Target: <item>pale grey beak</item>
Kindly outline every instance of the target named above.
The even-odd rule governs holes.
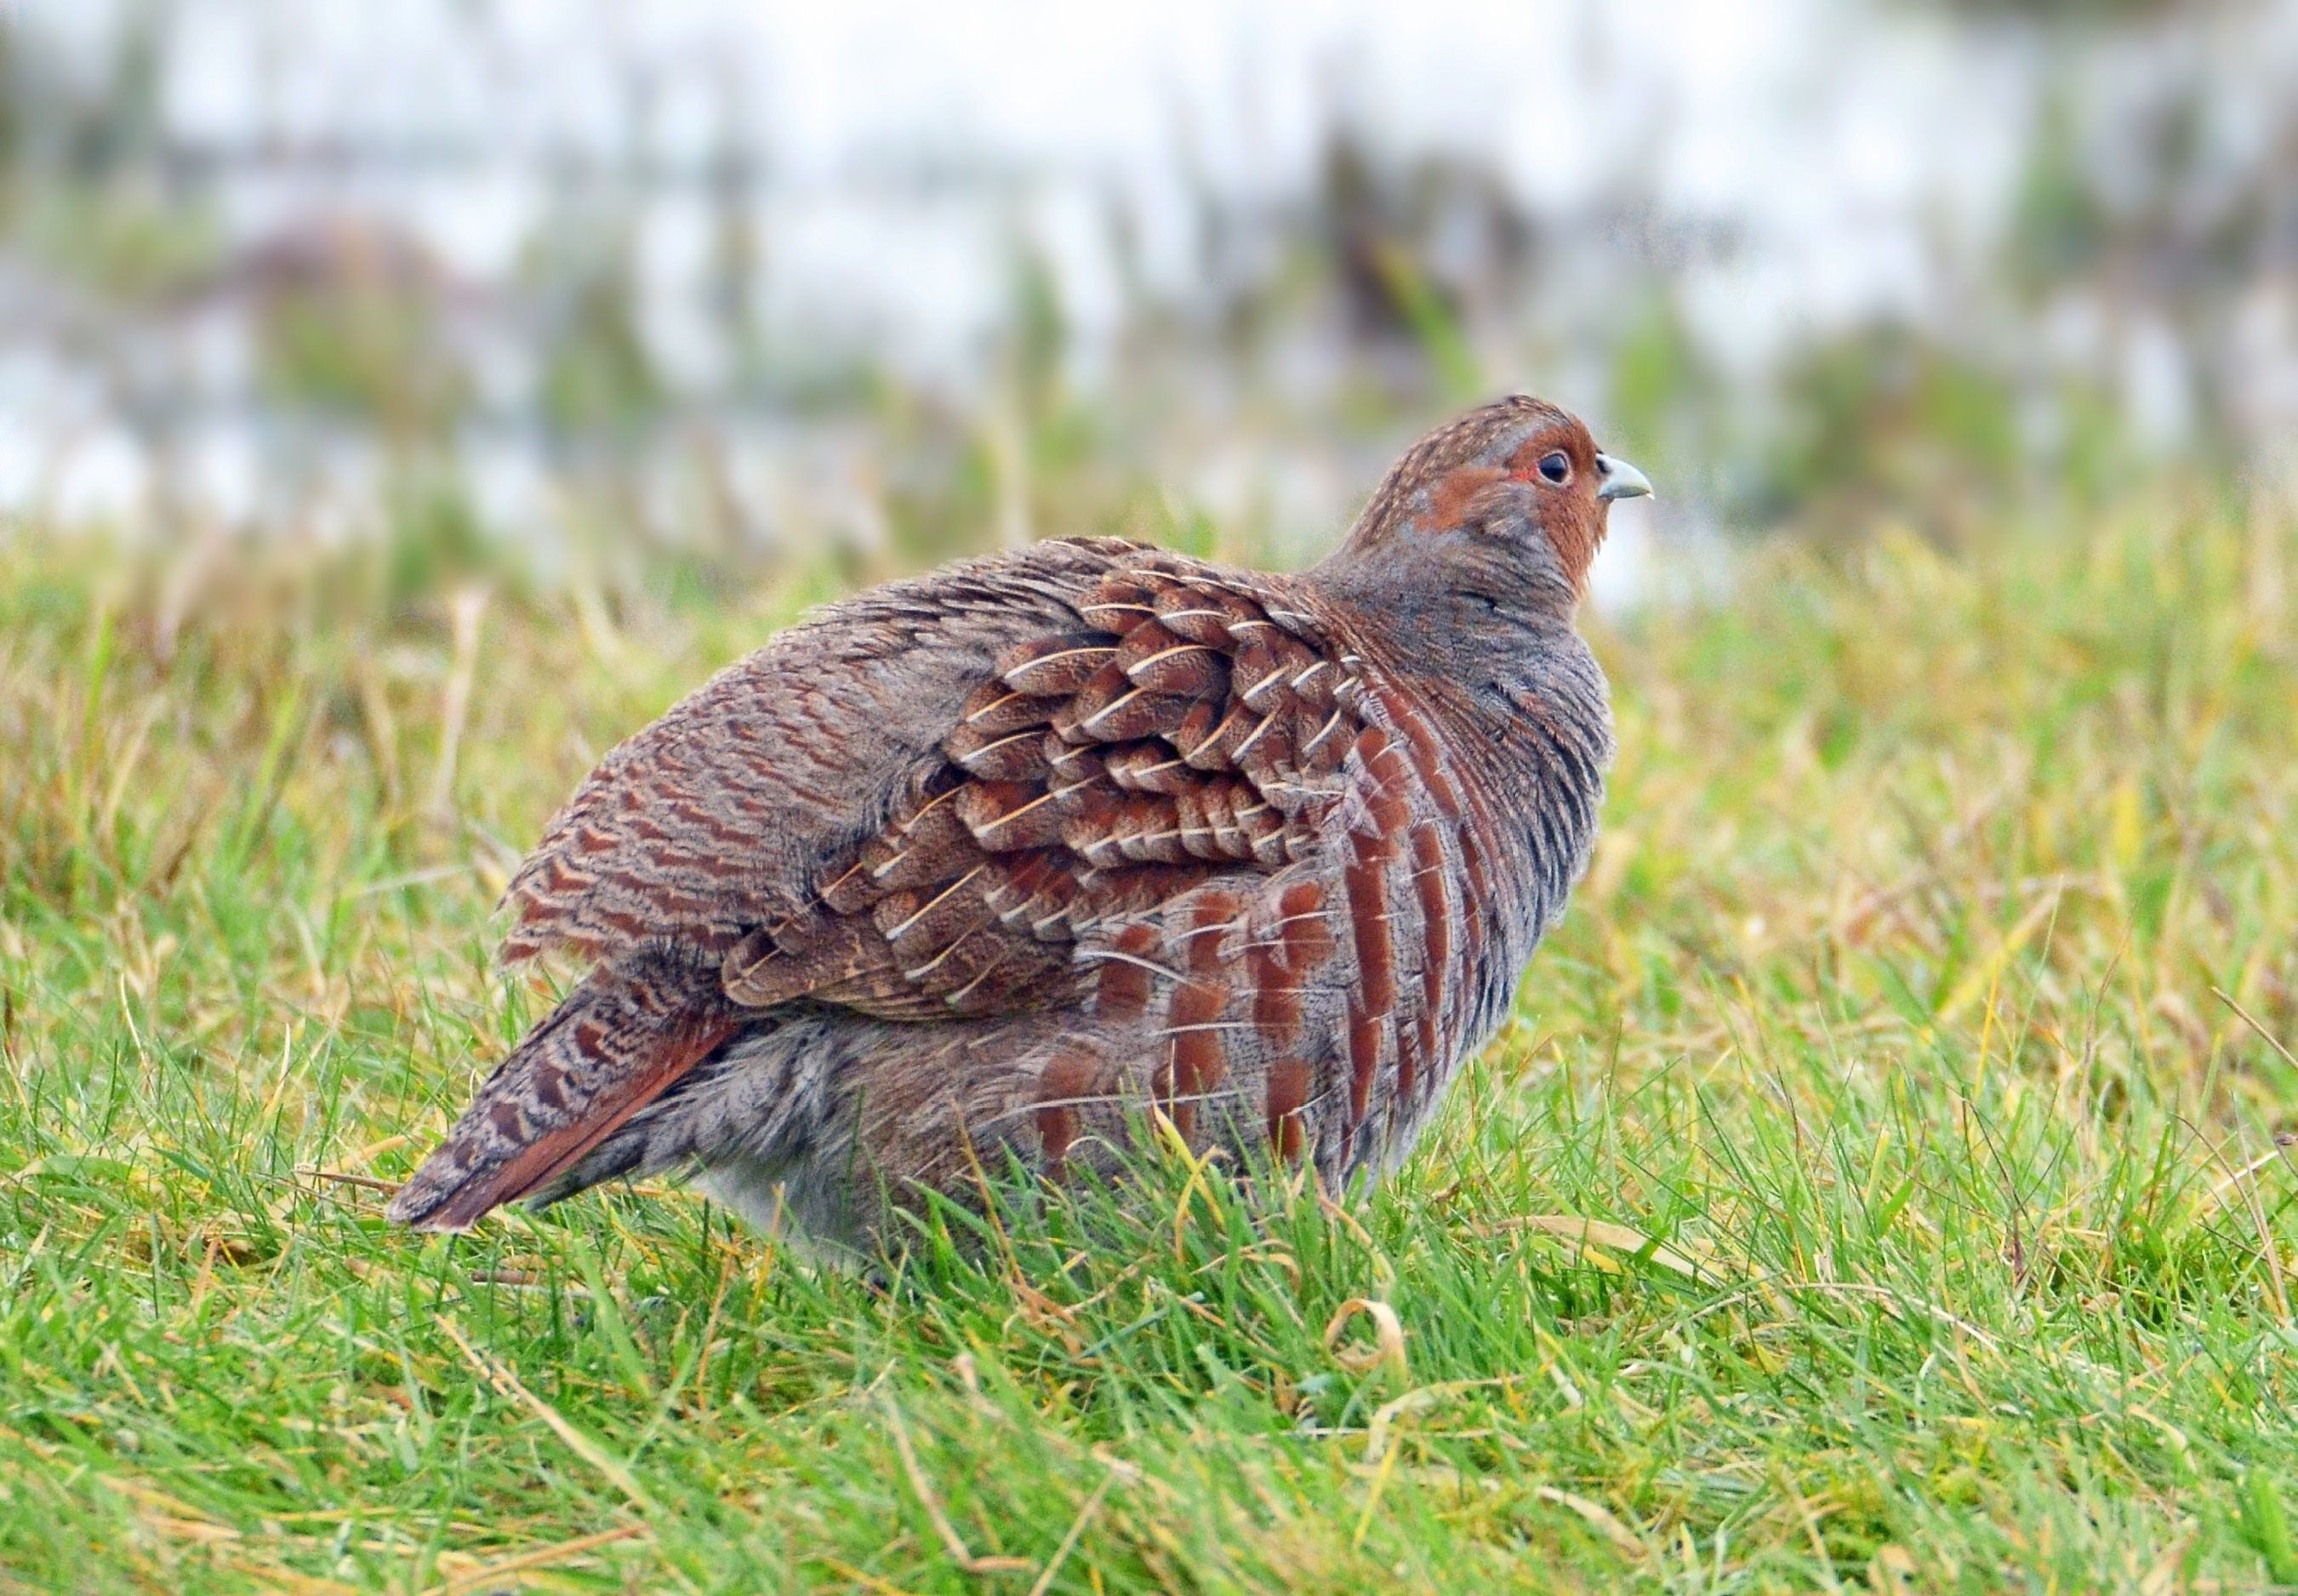
[[[1600,484],[1596,497],[1606,501],[1653,495],[1654,489],[1649,479],[1632,464],[1599,452],[1595,458]]]

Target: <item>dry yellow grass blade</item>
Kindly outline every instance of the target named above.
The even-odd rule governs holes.
[[[595,1469],[643,1512],[653,1514],[657,1508],[628,1468],[520,1382],[516,1376],[476,1350],[450,1317],[442,1316],[439,1326],[485,1381],[498,1393],[519,1399],[578,1456]]]
[[[900,1462],[913,1491],[951,1559],[967,1572],[976,1574],[1023,1571],[1033,1566],[1027,1559],[1004,1556],[978,1556],[972,1553],[953,1526],[927,1480],[899,1410],[890,1396],[881,1396],[883,1409]]]
[[[1337,1362],[1352,1372],[1362,1372],[1385,1363],[1401,1380],[1408,1374],[1405,1334],[1398,1315],[1388,1303],[1372,1299],[1351,1298],[1337,1309],[1325,1327],[1323,1340]],[[1373,1350],[1360,1351],[1340,1345],[1340,1336],[1351,1319],[1360,1312],[1373,1319],[1377,1343]]]
[[[450,1596],[491,1585],[493,1582],[517,1573],[561,1564],[606,1546],[649,1534],[646,1525],[630,1525],[530,1550],[502,1559],[484,1564],[432,1586],[426,1596]]]
[[[1649,1553],[1649,1548],[1627,1525],[1602,1505],[1584,1496],[1543,1484],[1533,1488],[1533,1494],[1540,1500],[1564,1507],[1581,1517],[1633,1560],[1641,1561]]]
[[[1664,1268],[1690,1279],[1701,1277],[1702,1265],[1682,1253],[1632,1228],[1614,1222],[1566,1214],[1512,1215],[1489,1227],[1497,1232],[1536,1230],[1587,1246],[1594,1245],[1632,1256],[1644,1256]]]

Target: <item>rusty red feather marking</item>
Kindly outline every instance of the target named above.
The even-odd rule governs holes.
[[[1441,814],[1448,820],[1459,820],[1463,813],[1460,790],[1453,780],[1441,746],[1424,712],[1401,691],[1392,689],[1378,693],[1378,699],[1391,724],[1402,732],[1410,746],[1410,764]]]
[[[1326,906],[1324,887],[1313,881],[1302,881],[1287,886],[1279,897],[1280,940],[1285,968],[1296,981],[1322,965],[1335,950],[1335,941]]]
[[[1410,793],[1414,780],[1411,764],[1393,740],[1375,728],[1368,728],[1359,739],[1359,751],[1374,782],[1367,796],[1370,815],[1378,835],[1393,849],[1410,823]]]
[[[1456,775],[1421,708],[1401,691],[1390,688],[1378,695],[1383,710],[1412,743],[1414,769],[1445,819],[1466,822],[1451,830],[1457,841],[1459,875],[1464,897],[1458,920],[1459,940],[1456,968],[1475,968],[1484,957],[1484,914],[1493,905],[1494,881],[1484,839],[1497,834],[1498,823],[1474,781],[1464,772]],[[1431,934],[1450,949],[1451,921],[1449,913],[1441,920],[1430,914]],[[1449,876],[1444,884],[1450,897]]]
[[[1384,867],[1389,854],[1380,838],[1359,835],[1350,838],[1350,861],[1344,868],[1344,888],[1349,905],[1350,924],[1357,957],[1359,993],[1367,1011],[1384,1016],[1394,1006],[1396,997],[1394,949],[1390,932]]]
[[[1385,866],[1398,856],[1400,840],[1409,823],[1409,804],[1402,790],[1409,771],[1385,732],[1376,727],[1367,727],[1355,745],[1364,769],[1375,779],[1366,797],[1373,830],[1351,833],[1344,881],[1359,969],[1360,996],[1368,1013],[1385,1018],[1396,1005],[1395,954],[1386,890]]]
[[[1508,471],[1499,467],[1471,464],[1456,467],[1438,478],[1428,489],[1428,525],[1450,527],[1461,522],[1478,494],[1508,478]]]
[[[1096,1008],[1102,1017],[1108,1020],[1137,1019],[1146,1013],[1153,992],[1153,973],[1147,962],[1158,950],[1158,939],[1153,929],[1145,924],[1127,925],[1112,942],[1112,956],[1103,960],[1097,989]]]
[[[1396,1023],[1403,1016],[1391,1015],[1389,1030],[1393,1038],[1397,1065],[1394,1089],[1395,1103],[1401,1107],[1415,1101],[1420,1083],[1433,1071],[1424,1069],[1424,1063],[1431,1063],[1426,1033],[1416,1016],[1412,1016],[1413,1022],[1408,1025]],[[1392,1135],[1396,1115],[1391,1114]]]
[[[1352,1000],[1349,1013],[1347,1047],[1351,1069],[1349,1132],[1352,1135],[1368,1113],[1371,1091],[1379,1070],[1386,1027],[1385,1016],[1369,1013]]]
[[[1001,662],[1001,680],[1007,688],[1037,698],[1059,698],[1073,693],[1113,657],[1115,651],[1101,633],[1079,633],[1051,637],[1023,645],[1008,653]]]
[[[1447,982],[1451,966],[1451,917],[1448,872],[1441,834],[1434,824],[1423,823],[1412,831],[1414,884],[1420,911],[1422,936],[1423,1010],[1432,1029],[1438,1016],[1445,1013]],[[1433,1036],[1428,1047],[1433,1054],[1436,1048]]]
[[[1056,1176],[1078,1133],[1079,1103],[1091,1090],[1095,1066],[1088,1056],[1074,1052],[1064,1052],[1050,1060],[1040,1073],[1035,1117],[1046,1171]]]
[[[1393,1038],[1396,1100],[1409,1105],[1434,1087],[1443,1068],[1442,1009],[1451,955],[1450,909],[1444,889],[1442,838],[1434,825],[1414,825],[1412,795],[1416,788],[1437,798],[1423,767],[1378,726],[1366,727],[1354,748],[1369,781],[1366,801],[1373,832],[1352,836],[1352,861],[1345,875],[1360,954],[1360,1020],[1383,1022]],[[1420,718],[1399,694],[1382,693],[1379,701],[1415,751],[1433,760],[1437,751]],[[1409,1013],[1399,1012],[1394,950],[1401,946],[1418,951],[1420,981]],[[1367,936],[1367,906],[1377,900],[1386,914],[1377,939]],[[1401,864],[1408,873],[1389,894],[1388,871]]]
[[[1176,988],[1170,1005],[1167,1028],[1170,1035],[1168,1091],[1171,1118],[1186,1136],[1193,1128],[1196,1118],[1194,1099],[1217,1089],[1228,1072],[1227,1046],[1220,1024],[1228,1007],[1229,967],[1224,955],[1224,942],[1241,920],[1244,899],[1233,890],[1211,889],[1200,893],[1190,906],[1186,962],[1192,977]]]
[[[1281,956],[1280,944],[1257,941],[1248,948],[1246,980],[1252,993],[1253,1024],[1264,1041],[1272,1047],[1289,1046],[1299,1033],[1304,1013],[1302,995]]]
[[[1269,1067],[1266,1097],[1267,1128],[1272,1149],[1280,1162],[1298,1162],[1305,1144],[1302,1112],[1309,1096],[1311,1072],[1307,1062],[1290,1056],[1278,1059]]]
[[[1187,963],[1193,973],[1217,979],[1228,967],[1224,954],[1224,941],[1228,933],[1239,928],[1244,911],[1244,900],[1236,891],[1222,889],[1204,890],[1197,894],[1191,906]]]
[[[1170,1008],[1170,1053],[1165,1090],[1168,1112],[1185,1137],[1192,1133],[1196,1119],[1196,1099],[1218,1087],[1226,1074],[1225,1047],[1218,1026],[1226,1009],[1228,988],[1215,982],[1192,980],[1176,988]]]

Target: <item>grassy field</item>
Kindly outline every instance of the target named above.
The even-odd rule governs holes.
[[[2167,489],[2104,514],[2000,525],[1956,556],[1891,538],[1831,562],[1782,546],[1750,556],[1728,600],[1606,632],[1623,743],[1599,859],[1518,1005],[1401,1178],[1343,1212],[1298,1191],[1244,1198],[1217,1169],[1155,1168],[1129,1213],[1089,1196],[1001,1225],[985,1250],[926,1234],[876,1282],[817,1272],[676,1187],[607,1192],[451,1242],[386,1229],[383,1197],[550,993],[492,968],[491,906],[516,855],[597,752],[819,594],[799,579],[728,584],[666,570],[624,592],[368,552],[128,560],[20,535],[0,555],[0,1584],[31,1591],[899,1591],[2247,1590],[2298,1585],[2298,526]]]

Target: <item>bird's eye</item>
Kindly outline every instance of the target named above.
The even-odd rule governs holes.
[[[1549,453],[1539,461],[1537,468],[1542,477],[1551,484],[1561,486],[1569,482],[1571,475],[1571,463],[1566,454],[1560,451]]]

